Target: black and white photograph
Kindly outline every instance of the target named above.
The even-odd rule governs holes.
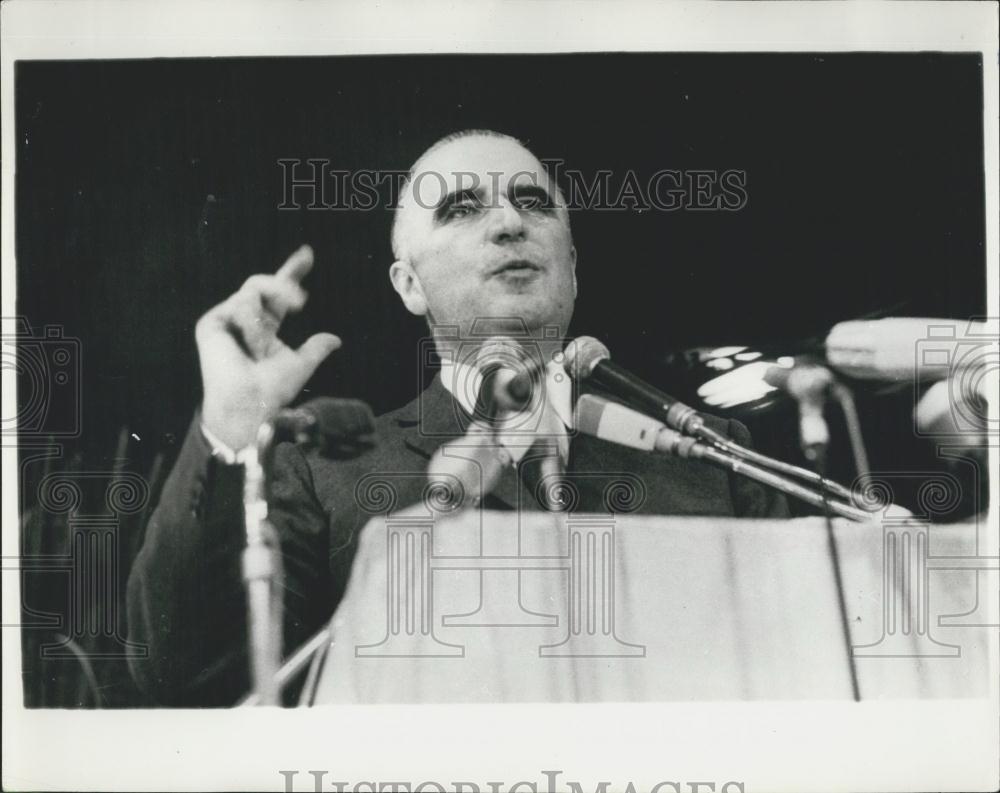
[[[9,2],[3,6],[3,642],[5,790],[166,789],[520,791],[994,790],[1000,782],[1000,531],[996,514],[1000,343],[997,267],[997,7],[988,3],[510,3],[328,3],[163,4]]]

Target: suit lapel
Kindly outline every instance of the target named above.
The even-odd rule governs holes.
[[[428,460],[443,443],[464,434],[469,424],[470,420],[458,403],[444,387],[438,374],[427,389],[400,411],[395,420],[404,437],[404,443],[412,450]]]

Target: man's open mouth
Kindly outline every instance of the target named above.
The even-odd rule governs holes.
[[[513,275],[522,274],[527,274],[540,271],[542,268],[536,264],[527,260],[512,260],[501,265],[492,271],[492,275],[496,275],[509,274]]]

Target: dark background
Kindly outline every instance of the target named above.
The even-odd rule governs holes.
[[[50,470],[141,472],[157,486],[201,396],[192,328],[198,316],[237,288],[252,273],[273,270],[301,242],[313,244],[317,257],[308,309],[287,323],[284,336],[293,343],[318,330],[334,330],[345,344],[311,381],[308,392],[357,396],[383,412],[415,397],[420,380],[415,350],[425,328],[405,311],[388,283],[390,211],[282,210],[282,158],[328,158],[337,169],[405,169],[434,139],[461,128],[488,127],[520,137],[541,158],[557,158],[588,176],[601,169],[649,175],[660,169],[745,170],[749,202],[741,212],[578,211],[573,214],[580,292],[572,333],[602,337],[620,361],[679,395],[691,397],[692,375],[665,364],[670,354],[695,346],[739,343],[788,345],[823,334],[840,319],[887,315],[965,317],[985,313],[985,240],[981,58],[973,54],[617,54],[532,56],[424,56],[17,63],[17,311],[36,331],[53,324],[79,343],[81,433],[59,441],[63,454],[42,466],[22,455],[25,549],[68,553],[67,521],[32,512],[39,480]],[[98,694],[83,685],[79,663],[39,660],[32,647],[56,634],[81,647],[122,646],[120,633],[73,631],[67,605],[73,578],[25,574],[26,607],[52,615],[58,627],[25,629],[26,697],[31,705],[127,705],[139,702],[118,658],[91,661]],[[858,393],[874,469],[934,471],[943,465],[912,430],[912,392],[885,395],[863,384]],[[743,416],[764,450],[799,462],[790,405]],[[120,523],[116,588],[120,592],[146,516],[141,511]],[[836,421],[832,473],[846,482],[854,476]],[[50,424],[74,408],[65,397],[48,414]],[[44,422],[22,443],[44,443]]]

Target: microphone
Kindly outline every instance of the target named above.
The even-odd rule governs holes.
[[[298,407],[281,410],[271,421],[274,433],[274,442],[288,440],[302,444],[323,444],[329,442],[335,443],[355,440],[374,431],[374,418],[371,408],[361,400],[326,397],[322,397],[310,401]]]
[[[981,446],[985,444],[989,427],[988,399],[985,393],[986,381],[984,376],[975,383],[939,381],[930,387],[917,402],[914,411],[915,425],[919,433],[926,435],[957,436],[970,446]]]
[[[814,463],[820,462],[830,439],[829,430],[823,412],[827,396],[834,383],[833,375],[826,367],[812,363],[797,363],[793,368],[773,366],[764,374],[764,381],[768,384],[784,391],[797,401],[799,412],[799,431],[801,447],[807,459]]]
[[[578,398],[575,410],[575,426],[578,431],[611,442],[637,449],[686,457],[697,456],[695,447],[704,447],[696,439],[671,429],[664,423],[626,406],[592,394],[584,394]]]
[[[281,661],[284,569],[277,530],[268,519],[268,502],[271,473],[277,443],[282,440],[320,446],[326,452],[341,456],[350,455],[361,448],[360,436],[374,432],[374,419],[370,407],[360,400],[325,397],[312,400],[297,408],[282,410],[258,429],[256,444],[245,448],[242,462],[244,467],[243,502],[246,542],[242,555],[242,575],[246,588],[248,619],[248,647],[253,690],[260,704],[279,704],[279,688],[276,677]]]
[[[938,380],[953,376],[957,371],[984,366],[991,356],[996,357],[996,325],[990,322],[927,318],[885,318],[874,320],[854,320],[839,323],[832,328],[825,341],[827,362],[835,369],[854,378],[891,381]]]
[[[518,412],[527,408],[533,401],[540,381],[541,361],[532,361],[519,343],[511,337],[495,336],[485,341],[480,348],[475,367],[481,378],[479,390],[476,396],[473,420],[481,420],[493,427],[502,412]]]
[[[666,424],[686,435],[694,436],[710,445],[758,466],[774,470],[785,475],[807,480],[841,497],[849,497],[849,491],[815,472],[776,459],[742,446],[723,434],[707,426],[703,417],[694,410],[610,361],[607,347],[593,337],[579,337],[568,345],[565,351],[567,370],[578,379],[592,379],[616,396],[642,409],[663,417]]]
[[[578,431],[618,444],[679,457],[704,460],[736,474],[742,475],[802,500],[818,508],[829,509],[841,516],[861,523],[870,520],[868,513],[849,504],[828,497],[789,478],[728,452],[671,429],[661,422],[630,408],[591,394],[585,394],[578,398],[575,415],[575,425]]]
[[[578,337],[567,346],[564,352],[566,369],[578,382],[588,380],[595,382],[615,396],[664,418],[667,425],[684,434],[696,436],[710,442],[725,445],[730,443],[728,438],[706,426],[702,417],[692,408],[668,395],[610,360],[610,352],[604,344],[592,337]]]
[[[435,503],[445,510],[460,509],[475,505],[496,487],[505,468],[511,465],[512,457],[490,428],[474,422],[463,437],[444,444],[432,456],[427,473]]]
[[[523,411],[535,402],[540,392],[542,362],[532,360],[517,340],[504,336],[494,336],[483,342],[476,358],[475,370],[479,376],[479,388],[475,398],[472,420],[465,435],[441,446],[432,457],[427,473],[437,503],[448,509],[460,509],[477,504],[496,487],[505,468],[512,466],[513,458],[498,436],[497,431],[510,414]]]

